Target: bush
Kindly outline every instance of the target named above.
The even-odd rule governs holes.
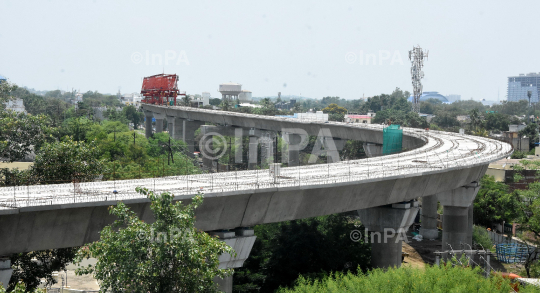
[[[480,249],[484,248],[482,249],[490,250],[490,249],[493,245],[493,244],[485,227],[477,226],[475,225],[473,228],[473,245],[476,245],[481,246],[476,248]]]
[[[432,266],[428,266],[424,269],[416,269],[408,267],[390,269],[386,272],[380,269],[373,270],[366,274],[336,273],[321,280],[312,281],[301,277],[293,289],[281,289],[277,292],[286,293],[351,292],[439,292],[502,292],[506,293],[512,291],[509,281],[498,276],[493,276],[489,278],[484,278],[482,274],[484,272],[478,267],[474,268],[447,265],[442,267]],[[535,288],[530,287],[519,287],[519,292],[535,292]]]

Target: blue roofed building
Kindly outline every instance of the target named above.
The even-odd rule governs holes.
[[[1,75],[0,76],[0,82],[7,81],[7,78]]]

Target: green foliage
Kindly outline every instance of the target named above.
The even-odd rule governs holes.
[[[52,276],[53,272],[56,272],[65,270],[67,264],[74,260],[78,247],[73,248],[66,248],[29,252],[12,255],[10,258],[12,264],[13,272],[8,290],[16,290],[16,287],[23,283],[27,291],[31,291],[37,288],[41,283],[41,278],[45,279],[45,283],[47,286],[55,284],[56,280]]]
[[[493,244],[489,235],[485,227],[477,226],[475,225],[473,228],[473,233],[472,237],[473,241],[473,245],[477,245],[477,249],[486,250],[490,250],[493,246]]]
[[[221,99],[219,98],[213,98],[209,100],[209,104],[215,106],[219,106],[221,102]]]
[[[486,279],[481,275],[482,271],[479,267],[475,268],[447,265],[442,267],[428,266],[423,270],[407,267],[385,271],[379,269],[373,270],[365,274],[356,275],[352,273],[345,274],[335,273],[321,280],[310,280],[301,276],[294,289],[282,289],[277,292],[283,293],[306,293],[359,292],[412,292],[416,293],[427,292],[481,292],[490,293],[497,292],[506,293],[512,291],[509,280],[503,278],[499,276],[494,276]],[[519,292],[536,292],[535,287],[519,287]]]
[[[99,107],[103,106],[110,107],[122,107],[123,105],[119,100],[117,96],[115,95],[105,95],[100,93],[96,91],[89,91],[83,94],[83,103],[91,107]]]
[[[123,116],[132,123],[133,123],[134,129],[138,129],[144,120],[144,114],[142,110],[138,110],[132,105],[128,105],[122,109]]]
[[[26,287],[23,282],[18,282],[12,290],[8,291],[2,286],[0,284],[0,293],[46,293],[46,290],[44,289],[38,289],[32,290]]]
[[[32,170],[33,173],[40,182],[45,183],[85,182],[86,181],[91,181],[106,170],[104,165],[104,161],[99,158],[99,150],[95,141],[87,143],[83,141],[75,141],[70,137],[66,137],[63,141],[50,143],[45,143],[36,154],[36,158]]]
[[[100,234],[100,240],[78,251],[77,263],[86,257],[97,257],[96,265],[77,269],[77,274],[92,274],[101,284],[101,293],[109,290],[114,292],[217,292],[217,287],[213,280],[215,276],[224,277],[233,273],[231,269],[219,269],[219,254],[228,253],[235,256],[235,251],[225,243],[201,230],[195,229],[195,209],[202,204],[203,198],[201,194],[194,197],[189,205],[178,201],[173,202],[173,195],[166,192],[159,195],[140,187],[136,190],[150,199],[155,222],[150,224],[144,222],[121,201],[116,207],[110,207],[110,213],[119,218],[113,224],[105,227]]]
[[[458,119],[457,121],[456,117],[448,113],[444,112],[440,112],[433,118],[432,122],[436,124],[441,127],[447,128],[451,127],[458,126],[460,125]]]
[[[532,249],[525,263],[525,267],[528,277],[531,277],[530,269],[533,265],[538,263],[537,256],[540,245],[540,182],[537,177],[536,181],[528,184],[527,189],[515,191],[519,197],[519,216],[518,221],[520,224],[518,228],[527,242],[534,244],[537,248]],[[521,160],[519,165],[514,165],[514,169],[516,172],[514,175],[514,180],[519,181],[523,179],[523,174],[521,173],[525,170],[540,170],[540,161]]]
[[[13,99],[12,93],[18,89],[17,85],[10,83],[6,81],[2,81],[4,82],[0,82],[0,110],[6,109],[5,108],[5,103]]]
[[[537,134],[538,125],[535,123],[529,123],[524,129],[519,132],[519,135],[523,137],[529,137],[529,146],[530,148],[534,148],[535,147],[534,143],[538,141],[538,132]]]
[[[5,161],[9,162],[18,161],[24,158],[27,154],[31,152],[34,146],[39,145],[45,140],[48,129],[46,125],[48,120],[46,116],[41,115],[37,116],[25,114],[24,112],[19,113],[9,110],[5,111],[0,111],[0,161]]]
[[[485,115],[485,124],[486,130],[507,131],[508,131],[510,122],[510,118],[507,115],[499,113],[489,113]]]
[[[517,150],[513,152],[511,156],[511,159],[522,159],[527,157],[527,152],[517,151]]]
[[[519,199],[515,194],[508,191],[508,186],[501,182],[496,182],[493,176],[485,175],[480,182],[481,187],[474,201],[474,222],[485,227],[490,227],[493,222],[500,222],[505,221],[509,223],[518,218]]]
[[[234,292],[273,292],[280,286],[292,286],[299,275],[315,278],[321,277],[330,272],[339,272],[355,271],[359,268],[364,271],[368,268],[370,259],[369,245],[362,242],[353,242],[350,238],[351,231],[357,229],[362,231],[363,227],[356,227],[350,219],[341,215],[327,216],[295,221],[261,225],[255,227],[256,241],[250,255],[242,268],[236,270],[234,277]]]

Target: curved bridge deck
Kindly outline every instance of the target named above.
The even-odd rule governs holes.
[[[98,239],[101,228],[115,219],[107,213],[107,206],[121,200],[128,204],[146,221],[151,221],[148,200],[135,192],[135,187],[142,186],[151,190],[172,192],[177,200],[188,200],[199,191],[205,193],[205,201],[197,211],[197,227],[205,231],[250,226],[258,224],[305,218],[355,210],[404,201],[453,189],[478,180],[485,172],[489,163],[508,156],[513,152],[510,144],[486,138],[443,132],[404,128],[404,138],[421,147],[393,155],[327,164],[282,168],[280,176],[276,178],[267,170],[236,171],[220,173],[145,179],[82,183],[76,188],[71,184],[8,187],[0,188],[0,247],[0,255],[15,252],[82,245]],[[195,114],[204,114],[205,121],[228,120],[230,125],[246,126],[259,120],[273,128],[294,126],[306,128],[311,135],[321,128],[337,129],[332,136],[360,140],[371,135],[375,141],[382,137],[383,125],[348,124],[336,122],[290,121],[291,119],[179,107],[159,107],[153,106],[153,110],[169,111],[167,115],[174,115],[189,119]],[[57,234],[55,241],[48,233]],[[26,231],[24,235],[18,236],[20,231]],[[46,236],[48,241],[38,241]],[[18,237],[24,237],[24,241],[18,241]],[[239,118],[246,121],[235,123]]]

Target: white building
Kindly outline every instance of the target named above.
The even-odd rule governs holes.
[[[299,120],[317,121],[321,121],[325,122],[328,121],[328,117],[329,115],[322,112],[323,111],[318,111],[315,113],[310,112],[304,113],[295,113],[296,118],[301,119]]]
[[[202,95],[200,95],[190,96],[192,107],[195,103],[198,107],[209,105],[209,101],[211,97],[210,93],[208,92],[202,92]]]
[[[138,108],[141,105],[142,97],[140,94],[141,93],[132,93],[130,94],[125,94],[121,95],[120,99],[120,103],[121,102],[126,105],[132,105]]]
[[[20,112],[24,112],[26,113],[25,107],[22,99],[14,99],[16,100],[11,100],[7,102],[6,107],[6,109],[14,111],[20,113]]]

